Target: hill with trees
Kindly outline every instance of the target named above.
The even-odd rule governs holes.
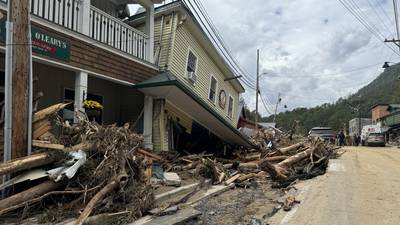
[[[305,133],[313,127],[318,126],[329,126],[336,130],[347,128],[349,120],[359,116],[369,118],[371,117],[371,108],[378,103],[400,103],[400,64],[396,64],[388,68],[370,83],[348,97],[338,99],[334,104],[330,103],[326,103],[312,108],[297,108],[291,111],[279,113],[276,118],[277,127],[287,130],[292,126],[295,120],[299,121],[298,133]],[[273,116],[261,118],[262,121],[273,121]],[[247,110],[249,116],[255,118],[255,113]],[[360,112],[356,112],[358,108]]]

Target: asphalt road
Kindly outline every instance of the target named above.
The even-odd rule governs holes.
[[[400,224],[400,148],[345,147],[346,153],[340,158],[335,160],[331,160],[328,171],[325,175],[306,181],[300,183],[296,186],[298,189],[296,194],[301,203],[297,205],[288,212],[279,211],[269,222],[270,225],[286,224],[291,225],[393,225]]]

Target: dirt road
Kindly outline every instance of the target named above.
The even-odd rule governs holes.
[[[288,212],[281,211],[269,220],[269,225],[276,225],[282,224],[293,225],[374,225],[378,224],[383,225],[393,225],[400,224],[400,149],[393,148],[347,147],[347,151],[341,158],[331,161],[329,167],[327,174],[312,180],[302,182],[297,185],[298,191],[296,198],[300,199],[301,203]]]

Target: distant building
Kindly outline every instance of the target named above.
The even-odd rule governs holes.
[[[386,117],[391,114],[395,112],[400,111],[400,104],[378,104],[374,106],[373,106],[371,110],[371,114],[372,124],[376,124],[383,120]]]
[[[258,124],[264,128],[276,128],[276,123],[272,122],[261,122]]]
[[[355,118],[349,121],[349,134],[352,138],[355,134],[360,134],[363,126],[367,125],[371,125],[372,124],[372,120],[369,118]]]

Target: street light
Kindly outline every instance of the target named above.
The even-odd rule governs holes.
[[[384,62],[383,66],[381,67],[385,69],[390,67],[389,63],[393,64],[395,62]]]

